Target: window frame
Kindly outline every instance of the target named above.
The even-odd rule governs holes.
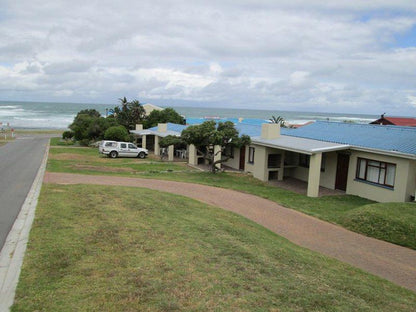
[[[390,188],[394,188],[394,185],[396,180],[397,164],[393,163],[376,160],[361,157],[357,157],[356,174],[356,180],[361,181],[379,186]],[[368,175],[369,167],[378,169],[378,175],[377,182],[372,181],[368,179]],[[387,180],[389,168],[390,167],[394,168],[393,183],[388,185]],[[365,161],[364,178],[360,177],[362,161]],[[383,183],[380,183],[380,179],[384,170]],[[373,164],[378,162],[378,165]]]
[[[250,164],[254,164],[255,148],[253,147],[249,147],[248,158],[248,163]]]

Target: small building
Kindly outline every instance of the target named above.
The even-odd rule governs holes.
[[[145,111],[147,117],[152,111],[156,110],[161,111],[165,108],[160,107],[150,103],[147,103],[142,105]]]
[[[416,118],[406,117],[408,118],[402,117],[386,117],[383,113],[380,118],[370,123],[370,124],[385,125],[407,126],[412,127],[416,127]]]
[[[399,202],[414,201],[416,189],[416,128],[410,127],[385,126],[331,122],[321,122],[313,123],[297,129],[281,128],[275,124],[263,124],[261,128],[257,129],[257,135],[250,135],[252,143],[244,149],[234,149],[234,159],[229,160],[225,165],[252,173],[254,177],[263,181],[282,180],[289,177],[308,182],[307,195],[311,197],[318,196],[319,186],[343,191],[347,194],[351,194],[381,202]],[[247,134],[255,129],[246,129],[240,124],[240,133]]]
[[[251,145],[240,148],[235,148],[229,153],[233,156],[224,163],[228,167],[250,173],[256,178],[263,181],[283,181],[288,178],[293,178],[307,183],[307,196],[316,198],[319,194],[319,186],[381,202],[406,202],[415,200],[416,186],[416,127],[387,126],[318,121],[296,129],[280,128],[280,124],[268,124],[258,125],[239,123],[234,125],[241,135],[245,134],[251,137]],[[132,132],[141,140],[142,146],[154,151],[156,155],[160,155],[159,138],[169,135],[179,136],[187,126],[168,123],[146,130],[139,128]],[[185,147],[189,164],[196,165],[200,163],[195,146]],[[175,146],[169,146],[169,160],[173,160]]]

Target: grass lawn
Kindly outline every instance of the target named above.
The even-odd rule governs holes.
[[[411,248],[416,249],[416,203],[378,203],[357,208],[346,213],[342,219],[342,224],[351,229],[369,236]]]
[[[412,292],[347,265],[297,246],[256,224],[235,214],[180,196],[138,188],[80,185],[51,185],[43,185],[12,311],[241,311],[415,311],[416,295]]]
[[[416,205],[412,203],[404,203],[400,205],[390,204],[377,204],[373,206],[374,202],[360,197],[348,195],[312,198],[269,185],[248,175],[235,173],[223,173],[213,174],[192,169],[183,163],[161,162],[159,158],[152,156],[146,159],[110,159],[99,155],[96,148],[51,147],[47,170],[55,172],[65,172],[85,174],[130,176],[135,175],[142,177],[197,183],[232,189],[260,196],[276,202],[286,207],[294,209],[330,222],[338,224],[356,232],[404,246],[416,249],[416,234],[415,225]]]

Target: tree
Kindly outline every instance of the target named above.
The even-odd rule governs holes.
[[[284,118],[280,116],[274,117],[276,116],[271,116],[273,117],[269,119],[270,122],[276,124],[280,124],[280,127],[286,128],[287,126],[286,127],[286,122]]]
[[[220,169],[216,165],[225,162],[231,157],[231,149],[250,144],[250,137],[246,135],[239,136],[238,130],[235,128],[233,123],[229,121],[223,123],[221,122],[217,125],[215,121],[207,121],[199,125],[190,126],[182,131],[181,137],[186,144],[193,144],[199,153],[208,161],[211,166],[211,171],[214,173]],[[222,156],[220,160],[214,161],[215,157],[220,151]],[[214,146],[216,145],[220,146],[220,150],[214,153]]]
[[[67,140],[71,140],[74,136],[74,132],[70,131],[64,131],[62,134],[62,138],[67,141]]]
[[[158,110],[153,110],[146,119],[144,123],[144,128],[150,128],[155,126],[159,123],[167,123],[169,122],[177,124],[185,124],[185,120],[183,116],[182,116],[178,113],[172,108],[166,108],[160,111]]]
[[[74,119],[73,123],[69,127],[73,133],[74,139],[80,142],[84,145],[88,145],[89,142],[99,140],[104,138],[104,133],[109,127],[114,125],[118,122],[113,118],[107,118],[101,117],[100,113],[93,109],[86,109],[79,112]]]
[[[104,135],[104,139],[108,140],[121,141],[128,141],[129,137],[129,133],[128,132],[124,126],[118,125],[119,126],[114,126],[110,127],[105,131]]]
[[[128,130],[134,129],[136,124],[143,123],[146,117],[145,111],[143,107],[138,100],[134,100],[130,102],[124,97],[119,99],[121,106],[117,106],[109,112],[112,114],[119,124],[124,126]]]

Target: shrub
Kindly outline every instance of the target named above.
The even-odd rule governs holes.
[[[62,138],[65,140],[71,140],[74,136],[74,132],[70,131],[64,131],[62,135]]]
[[[122,141],[127,141],[129,138],[129,134],[125,127],[123,126],[112,126],[106,130],[104,134],[104,138],[107,140]]]

